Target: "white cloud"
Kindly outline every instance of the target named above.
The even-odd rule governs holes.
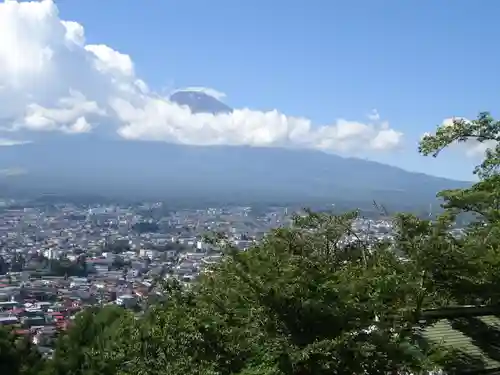
[[[374,121],[380,121],[380,115],[377,109],[373,109],[369,115],[368,116],[369,120]]]
[[[105,75],[130,77],[134,77],[134,67],[131,58],[127,55],[118,52],[105,45],[87,45],[84,49],[94,54],[96,58],[94,61],[95,67],[97,70]]]
[[[25,115],[22,121],[13,124],[12,130],[25,128],[30,130],[39,131],[53,131],[58,130],[67,133],[82,133],[91,131],[91,127],[84,116],[89,115],[105,115],[105,111],[99,108],[96,102],[88,101],[81,93],[71,90],[69,96],[57,100],[55,108],[46,108],[34,103],[27,105]]]
[[[4,138],[0,138],[0,147],[7,146],[11,146],[22,145],[22,144],[31,143],[28,141],[23,141],[15,140]]]
[[[0,124],[5,132],[50,132],[79,133],[102,130],[103,125],[111,128],[123,137],[129,139],[162,141],[201,145],[215,145],[219,144],[294,147],[319,149],[329,152],[354,152],[392,149],[402,142],[402,133],[391,129],[387,123],[381,122],[377,111],[372,111],[366,123],[339,119],[328,125],[313,125],[309,119],[287,116],[277,111],[260,112],[247,109],[238,109],[229,115],[193,114],[188,109],[180,107],[153,91],[136,75],[132,58],[103,44],[87,45],[83,26],[75,22],[60,20],[56,5],[50,0],[35,2],[19,2],[11,0],[0,4],[0,118],[14,119],[7,124]],[[200,91],[219,99],[224,98],[224,94],[210,88],[194,87],[189,90]]]
[[[87,133],[91,132],[92,128],[92,124],[91,126],[87,121],[85,117],[79,117],[75,122],[75,123],[70,126],[66,127],[63,131],[70,134],[76,134]]]

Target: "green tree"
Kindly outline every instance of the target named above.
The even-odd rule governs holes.
[[[36,375],[43,369],[43,359],[36,349],[27,338],[17,336],[11,331],[0,327],[0,373],[12,375]]]
[[[377,243],[371,246],[351,229],[357,214],[353,213],[338,216],[311,212],[305,217],[296,217],[293,226],[272,231],[260,244],[245,252],[225,246],[226,259],[188,291],[175,284],[166,285],[167,303],[153,308],[142,321],[133,341],[136,347],[130,355],[135,359],[123,370],[127,373],[168,374],[363,374],[385,374],[395,371],[420,371],[436,366],[433,355],[440,353],[432,348],[419,347],[413,329],[420,317],[422,289],[421,274],[413,265],[399,261],[390,243]],[[344,245],[348,237],[353,241],[349,246]]]
[[[441,270],[446,269],[446,265],[456,265],[455,276],[452,276],[452,269],[448,268],[448,274],[449,290],[453,298],[460,303],[475,303],[479,304],[500,303],[500,177],[499,173],[500,161],[500,122],[496,121],[487,113],[482,113],[474,120],[456,119],[450,124],[438,127],[435,134],[425,136],[420,145],[420,152],[425,155],[437,156],[443,149],[455,143],[474,142],[480,143],[487,148],[483,160],[474,170],[474,174],[478,177],[478,181],[469,188],[443,191],[438,194],[443,200],[447,215],[451,218],[455,218],[460,214],[467,214],[472,220],[466,228],[463,236],[455,241],[455,245],[447,255],[447,259],[442,259]]]
[[[121,350],[129,345],[129,335],[123,334],[123,330],[133,326],[133,316],[125,310],[115,305],[111,305],[101,308],[89,308],[79,313],[68,331],[60,336],[57,341],[53,360],[48,363],[48,374],[61,375],[116,375],[117,367],[124,359],[120,356]]]

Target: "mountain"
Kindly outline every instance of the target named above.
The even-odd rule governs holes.
[[[189,199],[210,199],[215,201],[250,202],[266,201],[281,202],[351,202],[355,206],[361,202],[368,204],[373,200],[399,209],[426,206],[433,201],[437,191],[448,188],[463,187],[466,183],[415,173],[378,163],[352,158],[345,158],[314,151],[303,151],[271,148],[235,147],[203,147],[168,144],[157,142],[141,142],[97,139],[82,137],[69,137],[66,142],[43,142],[1,149],[0,170],[14,169],[25,171],[25,174],[0,178],[0,187],[33,194],[47,193],[68,194],[84,193],[136,198]]]
[[[326,154],[318,151],[271,148],[216,146],[205,147],[168,144],[160,142],[136,142],[91,134],[87,135],[41,138],[36,143],[0,148],[0,191],[0,195],[35,195],[48,193],[70,195],[81,194],[134,199],[163,199],[179,202],[208,201],[216,203],[254,203],[259,202],[312,204],[316,202],[342,204],[351,208],[362,206],[371,207],[374,200],[394,210],[412,210],[425,207],[436,201],[435,193],[443,189],[466,187],[468,183],[415,173],[375,162]],[[228,113],[232,109],[213,97],[200,92],[178,91],[172,95],[171,100],[190,107],[193,112]]]
[[[215,114],[230,113],[233,111],[230,107],[213,97],[209,95],[202,92],[196,91],[177,91],[170,96],[170,100],[182,106],[186,106],[190,108],[193,113],[210,113]]]

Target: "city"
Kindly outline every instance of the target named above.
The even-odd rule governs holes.
[[[158,278],[174,278],[185,284],[193,283],[199,275],[222,258],[221,250],[207,238],[212,233],[225,233],[229,242],[236,248],[244,252],[273,228],[290,225],[292,216],[285,207],[272,207],[261,213],[254,213],[251,207],[229,207],[167,211],[163,209],[163,203],[148,203],[132,206],[108,206],[98,205],[86,207],[62,203],[45,207],[21,207],[15,202],[4,202],[0,215],[0,324],[19,326],[18,333],[29,336],[45,353],[50,353],[50,345],[59,329],[66,329],[73,316],[86,306],[116,304],[140,313],[150,296],[158,296],[155,287]],[[359,219],[354,228],[367,239],[391,240],[391,222],[387,220]],[[357,239],[346,237],[347,242]]]

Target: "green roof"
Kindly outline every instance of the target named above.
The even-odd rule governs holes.
[[[468,314],[461,316],[455,316],[451,318],[440,318],[433,324],[425,328],[421,333],[422,337],[432,343],[441,345],[445,348],[450,350],[452,354],[453,360],[452,368],[455,370],[450,373],[465,373],[473,374],[486,373],[493,374],[492,370],[498,369],[500,374],[500,317],[495,315],[476,316]]]

